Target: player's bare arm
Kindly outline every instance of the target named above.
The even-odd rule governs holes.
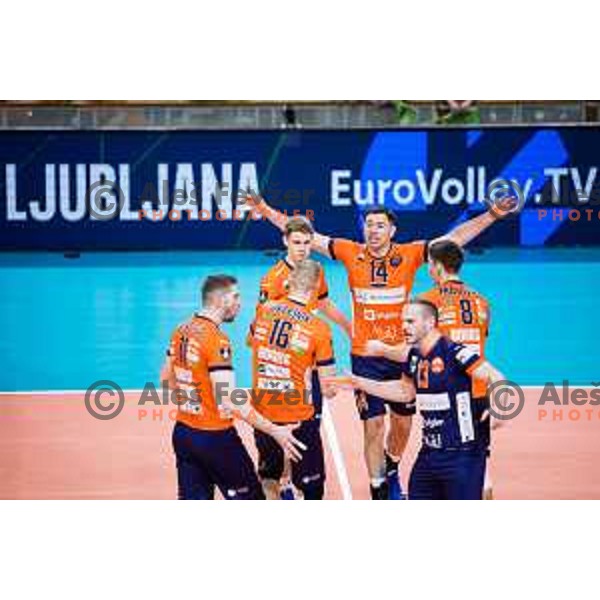
[[[330,320],[341,328],[350,339],[352,336],[352,326],[350,321],[344,314],[329,298],[318,301],[318,310]]]
[[[486,381],[488,388],[494,384],[506,380],[505,376],[490,363],[485,361],[473,371],[472,376]],[[493,390],[489,398],[491,406],[501,406],[501,398],[507,391],[508,388],[512,394],[512,389],[501,386],[497,386]],[[501,422],[497,419],[492,419],[491,425],[494,429],[501,425]],[[483,415],[482,420],[488,417],[487,411]]]
[[[302,458],[301,450],[306,450],[306,446],[293,435],[294,425],[280,426],[276,425],[258,413],[251,404],[251,397],[250,390],[236,388],[235,375],[232,370],[219,370],[209,373],[215,396],[226,411],[248,423],[253,427],[273,437],[281,447],[286,457],[293,461],[298,461]],[[234,389],[237,393],[235,398],[231,397]],[[243,392],[246,398],[241,398]]]
[[[336,371],[335,365],[326,365],[328,366],[318,367],[318,373],[321,387],[323,394],[326,398],[330,398],[336,395],[338,388],[335,383]]]
[[[365,393],[379,397],[391,402],[405,403],[409,403],[413,401],[415,397],[415,390],[414,385],[410,379],[403,376],[402,380],[388,381],[377,381],[353,375],[351,379],[354,387],[365,392]]]
[[[366,353],[371,356],[384,357],[390,360],[398,362],[406,362],[410,348],[408,345],[403,343],[395,346],[389,345],[379,340],[369,340],[366,344]]]
[[[246,202],[263,217],[283,232],[285,228],[288,218],[286,215],[269,206],[264,198],[256,194],[246,194]],[[331,257],[329,251],[330,237],[315,232],[311,245],[312,249],[329,258]]]
[[[432,244],[438,241],[444,240],[450,240],[462,247],[469,243],[489,227],[515,210],[518,201],[510,196],[497,201],[492,205],[488,211],[459,225],[447,234],[431,241]]]
[[[160,382],[167,382],[167,386],[169,389],[173,389],[177,388],[175,375],[174,370],[174,363],[173,359],[170,354],[167,354],[165,361],[161,369],[160,376]]]

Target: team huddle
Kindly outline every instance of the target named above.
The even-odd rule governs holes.
[[[235,319],[240,309],[240,293],[235,278],[227,275],[209,276],[202,285],[202,309],[174,331],[161,377],[173,389],[195,391],[196,397],[180,403],[173,437],[180,499],[213,499],[216,487],[226,499],[323,499],[325,491],[326,470],[320,429],[323,398],[332,398],[341,390],[352,388],[363,427],[364,454],[372,499],[482,499],[490,441],[489,386],[504,378],[484,357],[484,347],[489,332],[490,310],[485,298],[462,282],[459,275],[464,256],[461,248],[515,206],[509,198],[438,239],[399,244],[392,241],[396,231],[394,214],[382,207],[368,210],[364,219],[364,243],[322,235],[303,217],[288,217],[268,206],[262,198],[247,196],[252,208],[282,231],[287,253],[261,280],[256,314],[246,340],[252,351],[253,380],[251,389],[236,388],[231,343],[219,326]],[[310,258],[311,249],[344,265],[353,302],[350,322],[330,299],[322,265]],[[421,449],[410,474],[407,495],[400,484],[399,465],[409,439],[413,416],[418,411],[421,418]],[[338,325],[351,339],[351,377],[336,374],[331,329],[321,315]],[[235,419],[245,419],[253,428],[258,457],[257,469],[235,427]],[[426,262],[435,287],[417,298],[410,297],[416,272]]]

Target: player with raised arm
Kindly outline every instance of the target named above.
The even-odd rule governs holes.
[[[396,231],[395,214],[383,207],[376,207],[366,212],[364,220],[364,244],[340,238],[333,238],[317,233],[313,236],[313,248],[326,256],[342,262],[346,269],[353,300],[352,370],[354,374],[378,380],[396,380],[408,367],[384,358],[368,356],[366,341],[376,339],[393,346],[403,341],[401,314],[412,288],[416,271],[427,259],[428,242],[424,241],[399,244],[392,241]],[[371,495],[373,499],[401,498],[398,465],[408,441],[414,404],[401,405],[387,404],[383,398],[368,393],[364,402],[358,402],[359,412],[364,424],[364,454],[370,478]],[[513,198],[505,198],[494,205],[489,211],[458,226],[441,239],[450,239],[460,246],[464,246],[496,221],[499,216],[510,213],[517,205]],[[288,218],[266,204],[264,199],[250,195],[246,199],[262,216],[281,229],[285,227]],[[384,443],[385,422],[384,417],[389,406],[391,418],[386,450]]]
[[[202,287],[202,310],[176,329],[172,337],[166,361],[161,372],[161,380],[166,381],[171,390],[178,390],[186,396],[178,398],[177,421],[172,434],[177,467],[179,499],[213,499],[216,485],[226,499],[265,499],[252,461],[234,426],[234,416],[241,418],[276,441],[289,460],[299,460],[304,445],[294,437],[291,427],[274,425],[251,406],[249,390],[237,390],[232,363],[232,349],[229,339],[220,329],[222,322],[232,322],[240,311],[240,295],[235,278],[227,275],[215,275],[207,278]]]
[[[291,480],[295,487],[302,492],[304,499],[322,499],[324,494],[325,472],[323,448],[318,421],[314,418],[315,408],[312,398],[311,374],[317,369],[320,382],[335,375],[335,367],[331,331],[328,325],[309,310],[309,305],[322,278],[322,267],[315,261],[306,258],[291,271],[289,281],[289,292],[286,297],[260,305],[251,328],[253,356],[253,401],[257,411],[272,422],[282,425],[297,424],[294,434],[306,448],[299,460],[291,464]],[[259,455],[259,473],[267,491],[276,488],[286,469],[286,460],[281,448],[268,432],[255,431],[255,440]],[[328,388],[323,385],[326,396]]]
[[[352,383],[356,388],[400,404],[412,402],[413,395],[416,391],[417,408],[422,418],[422,445],[410,476],[409,499],[482,499],[486,462],[489,452],[489,438],[478,424],[490,419],[486,398],[474,398],[472,392],[475,378],[487,386],[504,380],[504,376],[480,355],[474,348],[453,342],[442,334],[438,327],[438,311],[436,305],[424,299],[417,299],[407,303],[403,310],[403,326],[406,343],[393,347],[393,357],[408,361],[411,381],[405,374],[402,381],[376,381],[361,377],[352,376]],[[494,396],[501,394],[501,388],[496,388]]]

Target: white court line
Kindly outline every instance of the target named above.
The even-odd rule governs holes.
[[[352,493],[339,441],[336,433],[334,421],[327,402],[323,397],[322,416],[322,421],[331,453],[335,464],[338,479],[342,492],[343,500],[353,500]]]

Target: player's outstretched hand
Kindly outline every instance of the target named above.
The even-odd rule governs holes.
[[[302,451],[307,449],[305,445],[293,435],[293,431],[297,426],[297,424],[293,425],[278,426],[273,435],[273,436],[282,449],[287,458],[295,462],[299,461],[302,457]]]

